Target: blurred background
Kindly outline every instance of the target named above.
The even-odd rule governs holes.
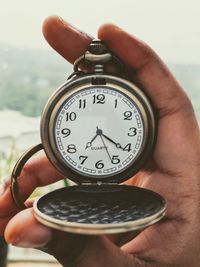
[[[21,153],[21,152],[40,141],[39,132],[40,115],[45,103],[51,94],[67,77],[72,71],[72,67],[59,55],[50,48],[43,38],[41,30],[43,21],[47,16],[55,14],[60,16],[78,28],[89,33],[95,37],[98,27],[105,22],[114,23],[148,43],[160,56],[166,63],[191,98],[199,123],[200,121],[200,19],[199,15],[200,5],[199,0],[184,1],[180,0],[170,0],[166,1],[154,0],[149,1],[145,0],[103,0],[99,1],[85,0],[70,1],[64,0],[49,1],[45,0],[20,0],[16,1],[10,0],[0,0],[0,177],[1,181],[10,174],[13,164]],[[23,261],[28,266],[41,266],[51,266],[55,265],[52,258],[34,250],[9,247],[9,266],[23,266]],[[3,257],[6,253],[7,248],[1,239],[0,248],[0,262],[0,266],[3,267]]]

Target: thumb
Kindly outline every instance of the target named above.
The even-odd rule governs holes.
[[[144,262],[137,259],[133,256],[117,247],[133,239],[139,232],[130,232],[126,234],[119,234],[104,236],[96,236],[76,234],[68,233],[61,231],[51,229],[44,226],[37,222],[33,214],[32,209],[26,209],[17,214],[16,216],[11,219],[6,229],[5,235],[8,242],[17,246],[37,248],[55,257],[59,263],[61,263],[63,267],[108,267],[145,267]]]

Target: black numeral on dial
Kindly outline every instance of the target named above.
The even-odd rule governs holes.
[[[79,99],[79,109],[82,109],[80,108],[84,109],[86,106],[86,99]]]
[[[123,151],[129,151],[127,152],[131,151],[131,143],[128,143],[123,149]]]
[[[69,144],[67,147],[67,152],[70,153],[74,153],[78,150],[76,150],[76,146],[73,144]]]
[[[104,166],[105,165],[101,162],[104,160],[100,160],[96,162],[95,167],[98,169],[102,169]]]
[[[71,130],[67,128],[65,128],[61,130],[61,134],[62,133],[64,138],[70,135],[71,134]]]
[[[66,115],[66,121],[70,121],[68,120],[72,121],[75,121],[77,116],[75,112],[70,112],[72,113],[67,112]]]
[[[104,104],[105,102],[105,95],[101,94],[97,94],[99,95],[93,95],[93,104]]]
[[[124,114],[124,120],[132,120],[132,112],[130,111],[125,111]]]
[[[136,135],[137,135],[137,128],[133,127],[129,128],[128,136],[132,137]]]
[[[89,156],[81,156],[80,155],[79,160],[81,160],[81,165],[83,165],[86,160],[88,157]]]
[[[115,99],[115,108],[117,108],[118,101],[119,100]]]
[[[115,155],[117,156],[112,156],[112,160],[110,161],[114,164],[116,164],[120,163],[119,155]]]

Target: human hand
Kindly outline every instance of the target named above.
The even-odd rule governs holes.
[[[4,186],[4,192],[0,198],[0,225],[1,233],[5,232],[5,236],[8,242],[18,246],[41,248],[51,243],[49,251],[65,266],[70,266],[71,257],[77,258],[74,266],[81,267],[122,266],[147,267],[167,267],[171,266],[192,267],[199,266],[200,257],[198,252],[200,248],[200,233],[199,229],[200,213],[199,201],[200,197],[200,139],[199,130],[190,101],[172,75],[156,54],[145,44],[113,25],[104,25],[99,30],[98,35],[108,46],[125,64],[129,79],[135,83],[147,93],[151,99],[158,112],[158,135],[155,150],[150,160],[141,171],[126,183],[130,185],[135,185],[150,189],[162,195],[167,200],[167,214],[165,220],[146,229],[132,240],[132,233],[110,236],[86,236],[67,234],[56,232],[38,223],[33,216],[32,208],[19,212],[13,203],[9,188],[9,180]],[[45,37],[52,47],[71,63],[85,52],[92,38],[84,33],[79,31],[56,17],[51,17],[46,20],[43,27]],[[25,167],[19,179],[20,189],[20,194],[25,200],[37,186],[48,184],[62,178],[46,158],[42,156],[31,161]],[[62,253],[61,257],[58,252]]]

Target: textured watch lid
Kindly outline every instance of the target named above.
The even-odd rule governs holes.
[[[40,198],[35,204],[34,208],[37,219],[44,224],[53,228],[69,232],[89,234],[96,234],[122,232],[139,229],[143,228],[154,223],[162,218],[165,212],[165,202],[161,196],[154,192],[144,189],[132,186],[119,185],[99,186],[89,185],[91,186],[74,186],[60,189],[49,193]]]

